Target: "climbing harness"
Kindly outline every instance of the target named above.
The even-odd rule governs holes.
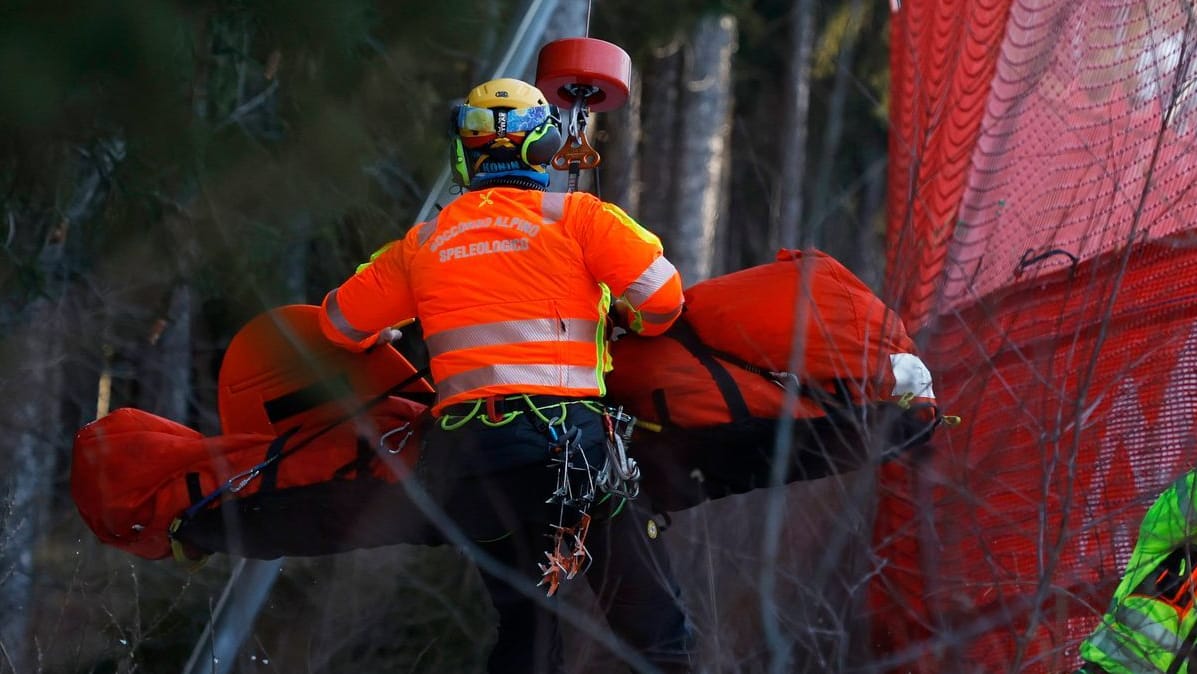
[[[555,594],[561,583],[585,572],[591,561],[585,542],[592,519],[590,512],[592,506],[613,496],[622,500],[613,514],[618,513],[623,501],[637,498],[640,488],[640,468],[628,452],[635,427],[641,424],[621,407],[612,408],[590,400],[561,399],[546,403],[531,395],[522,394],[513,396],[480,398],[449,407],[436,421],[443,430],[454,431],[474,422],[493,428],[504,426],[525,415],[531,415],[548,437],[550,456],[549,467],[557,471],[553,492],[545,503],[558,506],[555,521],[550,523],[551,550],[545,552],[546,562],[538,564],[542,576],[538,586],[547,586],[548,596]],[[601,467],[591,463],[581,445],[581,427],[567,424],[568,412],[576,404],[600,416],[603,425],[604,459]]]
[[[559,409],[561,422],[564,423],[569,406],[581,405],[597,413],[603,413],[605,409],[599,404],[589,400],[562,400],[540,405],[531,395],[522,394],[501,398],[480,398],[448,408],[437,420],[437,424],[445,431],[454,431],[475,420],[490,428],[504,426],[524,414],[533,414],[541,423],[550,424],[550,417],[545,413],[555,409]],[[497,401],[507,403],[519,400],[522,404],[515,408],[499,411]]]

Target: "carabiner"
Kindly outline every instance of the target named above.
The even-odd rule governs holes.
[[[397,455],[405,448],[406,444],[414,434],[411,422],[405,422],[400,426],[384,433],[380,436],[379,445],[380,450],[392,455]],[[391,436],[406,431],[406,434],[393,450],[387,447],[387,441]]]

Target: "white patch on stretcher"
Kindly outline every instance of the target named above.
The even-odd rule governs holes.
[[[932,389],[932,377],[930,371],[919,357],[908,353],[890,354],[891,367],[895,378],[895,385],[892,395],[897,398],[911,393],[916,398],[936,398]]]

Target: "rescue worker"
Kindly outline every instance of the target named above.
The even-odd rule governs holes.
[[[607,461],[608,420],[597,400],[605,394],[604,373],[611,368],[606,335],[609,312],[628,330],[646,336],[661,335],[680,315],[683,301],[681,277],[663,254],[659,239],[616,206],[587,193],[549,193],[547,165],[562,143],[558,114],[536,87],[516,79],[499,79],[476,86],[452,112],[451,157],[454,179],[465,190],[431,220],[420,223],[324,298],[321,325],[330,340],[359,351],[393,335],[388,327],[412,317],[422,326],[437,396],[416,475],[479,549],[521,575],[523,588],[510,585],[479,563],[483,579],[499,616],[498,639],[487,664],[491,672],[558,672],[563,662],[557,615],[529,596],[539,582],[554,590],[564,568],[585,573],[613,631],[650,663],[666,671],[688,671],[691,636],[669,560],[646,511],[618,494],[597,494],[590,486]]]
[[[1137,540],[1123,577],[1100,624],[1081,645],[1080,652],[1084,664],[1078,673],[1138,674],[1142,673],[1181,674],[1192,671],[1187,665],[1195,650],[1197,614],[1193,609],[1197,582],[1197,471],[1190,471],[1174,482],[1160,495],[1144,515]]]

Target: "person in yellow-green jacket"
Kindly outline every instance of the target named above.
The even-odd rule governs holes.
[[[1193,611],[1197,581],[1197,469],[1175,481],[1160,495],[1144,515],[1137,540],[1123,577],[1100,624],[1081,645],[1080,654],[1084,662],[1077,674],[1186,674],[1191,671],[1189,661],[1194,655],[1194,642],[1197,638],[1197,612]]]

